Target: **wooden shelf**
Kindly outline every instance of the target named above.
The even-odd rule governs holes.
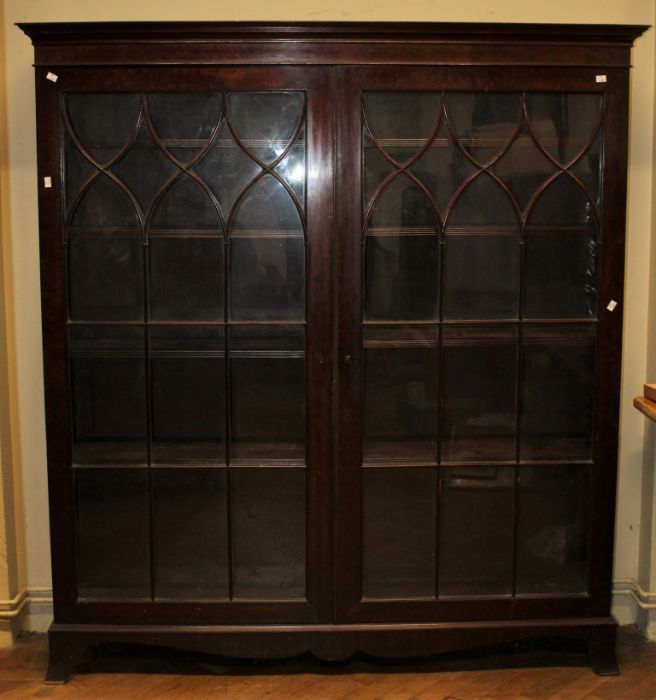
[[[638,396],[634,398],[633,405],[641,412],[651,420],[656,422],[656,402],[649,399],[644,396]]]

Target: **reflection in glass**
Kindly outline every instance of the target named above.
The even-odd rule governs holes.
[[[77,595],[83,599],[150,599],[150,570],[148,476],[145,469],[94,469],[77,471],[75,475],[77,518]]]
[[[524,355],[520,455],[522,459],[589,459],[591,454],[593,421],[593,399],[595,368],[595,329],[587,326],[562,326],[539,327],[525,327],[523,335]]]
[[[365,332],[365,368],[364,463],[380,463],[417,460],[435,462],[436,453],[437,330],[433,328],[404,326],[398,327],[366,327]]]
[[[588,466],[559,465],[544,467],[520,467],[519,472],[519,511],[517,533],[517,575],[516,588],[517,594],[564,593],[585,593],[587,589],[589,483]]]
[[[305,469],[279,468],[272,469],[231,469],[231,528],[233,548],[233,590],[235,599],[258,599],[269,600],[305,598],[306,549],[305,539],[306,525],[306,480]]]
[[[155,560],[155,599],[206,599],[227,598],[229,589],[227,507],[225,469],[158,469],[153,471],[153,533]]]
[[[290,194],[277,179],[270,175],[265,175],[252,186],[241,201],[233,222],[233,235],[241,235],[245,232],[259,231],[269,233],[280,232],[291,232],[300,233],[303,229],[299,213]]]
[[[158,463],[204,462],[220,465],[225,462],[224,445],[225,421],[225,377],[223,328],[214,326],[157,326],[150,329],[150,358],[152,394],[152,461]]]
[[[304,206],[304,197],[306,176],[304,130],[302,130],[296,142],[275,169],[293,190],[301,205]]]
[[[402,598],[435,597],[437,475],[435,469],[385,468],[381,469],[370,468],[363,470],[363,596],[367,598]]]
[[[518,309],[519,249],[518,235],[486,235],[447,235],[445,257],[443,283],[444,292],[443,315],[445,319],[495,319],[516,318]]]
[[[212,191],[218,200],[226,218],[231,211],[238,195],[242,190],[257,174],[262,170],[238,145],[224,120],[220,128],[219,133],[213,145],[192,169],[195,173],[199,175]]]
[[[510,594],[512,590],[513,546],[514,482],[514,467],[459,467],[441,470],[442,482],[440,509],[439,580],[439,596],[496,595]]]
[[[228,98],[228,116],[232,127],[245,149],[263,162],[270,163],[282,154],[295,132],[303,116],[304,104],[304,94],[300,92],[291,92],[279,91],[273,92],[229,93]]]
[[[230,339],[231,397],[232,401],[231,422],[231,463],[255,465],[288,464],[304,465],[305,455],[305,351],[304,328],[300,326],[244,326],[232,327]]]
[[[443,330],[444,385],[442,461],[515,460],[516,411],[517,329],[511,327],[448,327]]]
[[[72,328],[69,336],[72,409],[72,423],[73,461],[78,464],[115,463],[146,463],[146,396],[143,328],[132,326],[85,326]]]

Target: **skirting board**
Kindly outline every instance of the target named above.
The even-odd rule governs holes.
[[[633,579],[623,579],[614,581],[612,613],[620,625],[636,624],[650,640],[656,640],[656,593],[645,591]],[[53,618],[52,590],[47,588],[36,588],[24,590],[11,601],[0,601],[0,625],[16,617],[19,623],[16,627],[19,631],[46,632]]]
[[[23,631],[36,632],[46,632],[53,618],[53,605],[52,588],[34,588],[32,589],[24,589],[12,599],[0,601],[0,630],[8,630],[13,629],[16,634]]]

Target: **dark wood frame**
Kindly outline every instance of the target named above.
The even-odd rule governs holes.
[[[129,641],[242,656],[286,656],[308,650],[325,659],[346,658],[358,650],[386,656],[424,654],[538,636],[578,637],[588,641],[592,664],[599,673],[617,672],[614,656],[615,624],[610,614],[620,376],[628,115],[628,73],[631,44],[647,27],[637,26],[474,24],[321,24],[129,23],[63,24],[19,24],[35,44],[39,177],[52,176],[53,188],[39,190],[44,356],[55,621],[51,627],[49,681],[65,680],[89,647],[103,641]],[[316,127],[308,158],[325,165],[316,173],[310,263],[310,285],[308,367],[310,424],[316,427],[310,450],[310,606],[292,603],[234,605],[81,603],[76,600],[68,412],[63,264],[61,251],[60,126],[56,119],[62,90],[107,89],[117,84],[150,89],[182,85],[218,85],[232,84],[306,89]],[[605,172],[613,175],[603,181],[605,249],[599,294],[597,401],[595,428],[590,595],[497,600],[359,603],[360,461],[358,395],[361,347],[357,299],[361,297],[359,259],[360,205],[351,194],[359,189],[354,153],[359,153],[359,128],[352,115],[362,87],[391,86],[389,65],[403,65],[402,82],[413,85],[503,89],[576,89],[604,92],[607,106]],[[614,314],[603,310],[611,297],[619,303]],[[50,70],[60,77],[56,83],[45,78]],[[332,246],[333,225],[336,230],[334,260]],[[337,302],[333,330],[333,294]],[[603,72],[607,82],[594,81]]]
[[[271,623],[292,620],[296,622],[324,622],[332,615],[330,577],[321,577],[317,572],[330,570],[332,545],[330,527],[332,502],[321,495],[331,490],[331,449],[330,433],[321,422],[331,415],[332,259],[331,243],[332,213],[324,204],[331,201],[332,179],[325,174],[331,172],[332,124],[329,103],[323,98],[330,87],[330,75],[326,69],[273,68],[261,67],[236,74],[228,69],[216,70],[179,67],[164,71],[142,67],[128,72],[115,68],[99,73],[90,69],[61,71],[59,83],[67,91],[101,91],[120,82],[123,90],[160,90],[173,84],[185,89],[213,86],[250,89],[272,86],[276,89],[304,89],[308,97],[308,122],[313,125],[308,137],[308,159],[327,163],[326,171],[318,171],[308,181],[308,270],[314,273],[308,276],[307,404],[313,408],[309,415],[307,459],[312,468],[308,476],[308,529],[313,543],[308,542],[308,603],[265,603],[206,603],[181,613],[179,604],[159,602],[140,612],[142,619],[160,624],[173,623],[183,614],[189,623],[214,620],[228,623],[249,618]],[[62,504],[53,515],[58,520],[51,527],[62,536],[52,538],[54,590],[59,591],[54,611],[58,620],[89,622],[100,620],[130,620],[141,605],[137,603],[98,603],[77,601],[75,548],[71,545],[75,540],[73,496],[74,492],[70,434],[66,337],[67,312],[62,288],[58,293],[48,298],[48,327],[44,332],[45,343],[56,336],[56,345],[50,345],[44,363],[48,387],[58,387],[58,398],[66,397],[52,418],[56,425],[48,425],[49,488],[54,503]],[[61,178],[53,178],[53,188],[46,191],[46,202],[41,210],[44,279],[58,278],[65,267],[61,242],[63,238],[61,203],[58,188]],[[60,126],[47,116],[59,113],[60,91],[52,90],[36,105],[40,120],[52,122],[47,147],[49,163],[58,163],[61,139]],[[36,79],[47,80],[40,70]],[[58,164],[50,173],[60,172]]]
[[[592,466],[593,494],[591,532],[606,527],[604,535],[594,536],[590,552],[589,576],[591,595],[548,596],[548,604],[542,595],[474,600],[467,598],[429,601],[361,602],[360,557],[362,494],[359,472],[362,461],[360,436],[362,432],[361,388],[363,384],[362,331],[360,310],[363,306],[361,278],[361,203],[347,193],[361,191],[361,173],[358,160],[340,167],[337,196],[342,204],[338,226],[341,276],[340,341],[339,358],[351,357],[339,382],[338,406],[349,406],[349,412],[340,412],[337,485],[348,484],[339,494],[341,518],[337,520],[337,570],[352,572],[354,576],[343,580],[337,590],[337,607],[340,617],[351,622],[416,621],[428,619],[453,620],[514,619],[552,617],[554,604],[566,615],[581,616],[601,615],[610,608],[611,566],[612,556],[599,545],[612,539],[613,518],[608,517],[615,507],[607,500],[600,500],[605,482],[614,480],[617,457],[607,436],[617,434],[619,395],[611,402],[602,395],[618,381],[612,370],[621,348],[609,353],[606,349],[617,343],[621,332],[621,317],[604,309],[611,298],[621,304],[624,283],[616,278],[617,250],[604,251],[602,262],[598,324],[597,391],[593,454],[592,459],[584,463]],[[362,146],[361,128],[353,116],[359,112],[363,90],[401,90],[409,84],[417,91],[439,88],[444,90],[553,91],[592,92],[606,95],[605,172],[619,172],[627,165],[616,145],[622,141],[619,131],[626,132],[627,97],[625,86],[628,77],[626,69],[614,69],[605,73],[609,83],[596,83],[591,69],[535,68],[528,77],[521,68],[461,67],[457,68],[420,66],[394,70],[387,67],[344,67],[339,69],[341,117],[338,122],[338,137],[342,152],[360,154]],[[604,180],[601,231],[616,232],[618,211],[623,212],[623,204],[618,200],[626,194],[618,192],[608,177]],[[530,466],[539,466],[539,462],[531,461]]]

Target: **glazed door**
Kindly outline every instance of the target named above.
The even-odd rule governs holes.
[[[613,223],[624,215],[612,207],[618,195],[604,185],[603,172],[621,166],[622,144],[613,145],[614,129],[623,130],[624,74],[618,70],[599,81],[591,70],[512,69],[348,68],[341,71],[338,188],[343,205],[340,209],[339,416],[337,574],[339,619],[353,621],[485,620],[608,613],[608,597],[597,586],[610,577],[611,538],[617,430],[617,378],[611,370],[612,347],[618,349],[621,321],[610,302],[622,299],[621,260],[611,259]]]
[[[52,417],[48,429],[53,500],[62,510],[53,514],[57,621],[67,621],[306,622],[332,619],[330,522],[331,434],[332,133],[329,71],[320,68],[60,70],[56,89],[38,72],[41,150],[52,165],[53,189],[44,190],[44,258],[53,287],[45,298],[46,335],[59,356],[49,358],[48,390]],[[69,414],[62,414],[60,396],[68,396]]]

